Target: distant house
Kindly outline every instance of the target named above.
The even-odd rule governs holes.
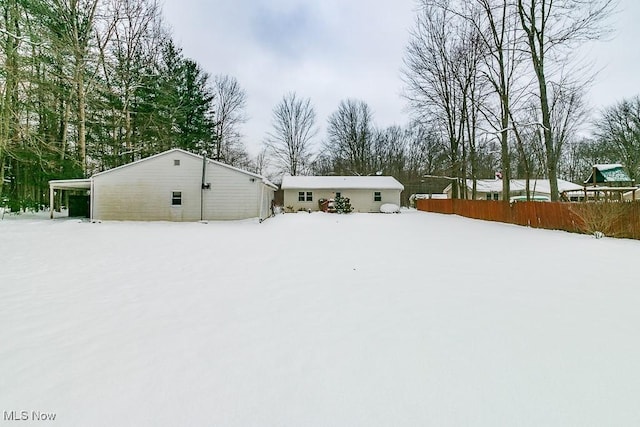
[[[420,193],[415,193],[410,195],[408,199],[409,205],[410,207],[414,207],[416,206],[416,202],[417,200],[440,199],[448,199],[447,194],[443,193],[428,194]]]
[[[180,149],[174,149],[96,174],[85,180],[75,180],[50,181],[51,209],[55,191],[82,189],[89,192],[89,215],[92,219],[111,220],[172,221],[227,220],[253,218],[267,218],[271,213],[271,205],[276,187],[262,176],[215,161]]]
[[[500,179],[481,179],[476,181],[476,200],[502,200],[503,186],[503,181]],[[529,194],[530,200],[551,200],[551,195],[550,184],[548,179],[533,179],[529,181]],[[512,179],[510,182],[510,198],[521,200],[523,197],[526,198],[526,180],[522,179]],[[558,188],[560,193],[565,193],[583,190],[583,186],[559,179],[558,182]],[[473,180],[468,179],[466,182],[468,198],[472,198]],[[449,199],[452,197],[452,183],[443,190]]]
[[[634,190],[624,192],[623,198],[627,201],[631,201],[640,200],[640,188],[637,188]]]
[[[355,212],[379,212],[381,204],[392,203],[400,206],[400,194],[405,187],[392,176],[284,176],[281,187],[284,193],[284,207],[295,211],[302,210],[316,211],[320,209],[318,201],[322,199],[332,199],[336,197],[348,197]]]

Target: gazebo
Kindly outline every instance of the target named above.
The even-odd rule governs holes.
[[[621,164],[597,164],[593,166],[591,174],[584,183],[584,189],[585,199],[588,200],[591,193],[592,199],[599,200],[623,200],[625,193],[631,191],[633,196],[633,200],[635,200],[635,191],[637,188],[632,180],[626,172]]]

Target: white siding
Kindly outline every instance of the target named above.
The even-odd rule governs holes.
[[[340,192],[342,197],[348,197],[355,212],[379,212],[381,204],[388,203],[393,203],[400,206],[400,190],[377,190],[373,189],[369,190],[357,189],[316,190],[310,189],[286,189],[284,192],[284,204],[285,208],[292,207],[295,212],[300,209],[316,211],[319,211],[318,199],[326,199],[335,198],[336,192]],[[298,193],[301,191],[306,192],[311,191],[313,195],[313,202],[302,202],[298,201]],[[382,201],[374,201],[374,192],[381,191]]]
[[[196,221],[200,219],[200,188],[202,163],[197,158],[181,152],[171,152],[160,156],[94,176],[93,195],[93,217],[97,219],[110,220],[154,220],[177,221]],[[182,195],[182,206],[171,206],[172,191],[180,191]],[[180,160],[180,166],[174,166],[174,160]]]
[[[273,198],[273,190],[263,184],[261,179],[240,171],[212,162],[207,162],[206,182],[211,183],[211,189],[201,192],[202,159],[181,151],[172,151],[93,177],[93,218],[107,220],[134,220],[197,221],[201,219],[201,194],[203,194],[204,219],[211,220],[243,219],[269,215],[268,208]],[[173,191],[180,191],[182,195],[182,206],[172,206],[172,195]],[[174,166],[174,160],[180,160],[180,166]]]
[[[210,162],[207,167],[206,182],[211,183],[211,190],[205,190],[205,219],[240,219],[269,216],[265,207],[270,207],[275,191],[263,184],[261,179],[251,176],[239,171]]]

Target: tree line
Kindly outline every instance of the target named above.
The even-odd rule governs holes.
[[[273,126],[266,138],[262,154],[261,171],[275,171],[276,180],[278,175],[392,175],[406,186],[405,197],[418,192],[439,192],[447,185],[465,178],[472,181],[495,178],[497,172],[501,172],[504,186],[505,177],[534,179],[547,178],[545,149],[539,123],[533,123],[509,130],[506,162],[502,155],[501,132],[474,139],[456,139],[431,121],[415,120],[404,126],[397,125],[381,128],[376,126],[372,110],[364,100],[344,99],[327,120],[326,134],[321,143],[317,142],[318,129],[315,110],[309,98],[303,98],[295,93],[289,93],[274,107],[272,116]],[[563,143],[557,155],[557,177],[581,184],[591,172],[593,164],[622,163],[632,179],[636,180],[640,171],[640,96],[635,96],[605,108],[592,120],[586,123],[584,110],[574,117],[565,117]],[[457,197],[472,196],[464,186],[457,188]],[[576,129],[591,124],[592,132],[578,133]],[[464,129],[467,135],[479,134],[483,129]],[[504,174],[505,163],[510,171]]]
[[[579,128],[586,117],[584,89],[593,75],[583,69],[578,53],[585,43],[602,37],[608,30],[608,19],[613,11],[614,2],[610,0],[421,0],[406,57],[405,78],[409,101],[418,119],[436,124],[446,139],[452,176],[478,177],[478,152],[495,147],[500,155],[500,167],[503,178],[503,196],[509,198],[509,178],[515,173],[523,178],[549,178],[552,201],[559,198],[557,181],[564,173],[567,150],[579,143]]]
[[[600,38],[610,30],[608,22],[616,4],[611,0],[418,0],[418,8],[402,70],[405,89],[404,95],[410,107],[410,125],[378,129],[373,122],[373,113],[365,101],[345,99],[328,119],[325,139],[314,152],[310,148],[315,116],[310,100],[289,93],[273,110],[273,133],[266,139],[266,147],[282,173],[368,175],[379,173],[394,175],[412,192],[433,190],[424,184],[430,177],[441,176],[440,188],[449,183],[471,178],[473,185],[469,195],[466,186],[453,186],[454,197],[475,197],[477,179],[493,178],[497,172],[502,177],[503,197],[508,200],[510,178],[549,178],[552,200],[559,200],[557,178],[582,183],[594,164],[621,162],[634,180],[640,172],[640,96],[625,100],[604,109],[596,118],[590,117],[584,91],[594,77],[577,54],[585,43]]]
[[[635,180],[640,172],[640,97],[629,98],[602,111],[589,134],[581,132],[589,118],[584,88],[593,75],[575,70],[579,64],[574,54],[582,43],[604,35],[613,2],[605,0],[420,0],[402,71],[410,116],[409,124],[378,128],[371,108],[364,100],[344,99],[326,121],[326,134],[320,139],[316,113],[311,100],[290,91],[273,107],[272,126],[257,157],[249,156],[240,130],[246,121],[246,94],[233,76],[211,76],[177,47],[155,0],[3,0],[0,21],[0,196],[3,202],[25,207],[46,204],[47,180],[86,176],[176,147],[199,153],[205,149],[211,158],[263,174],[393,175],[406,185],[408,193],[439,191],[429,186],[432,177],[443,177],[439,185],[469,177],[474,181],[502,173],[504,194],[508,195],[509,177],[551,179],[553,196],[557,200],[557,177],[580,183],[594,163],[622,162]],[[466,186],[459,187],[455,197],[466,197]]]
[[[175,147],[197,152],[205,150],[216,159],[240,167],[254,167],[243,143],[239,127],[245,122],[246,94],[234,77],[223,75],[211,76],[196,62],[186,57],[175,43],[163,19],[161,9],[157,0],[5,0],[1,3],[0,30],[0,194],[3,203],[19,207],[36,207],[46,203],[48,180],[83,177]]]

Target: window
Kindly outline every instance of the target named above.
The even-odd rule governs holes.
[[[175,192],[172,192],[172,206],[181,206],[182,204],[182,199],[181,192],[177,191],[173,191]]]
[[[313,199],[312,192],[307,192],[301,191],[299,192],[298,193],[298,201],[302,202],[307,201],[313,201]]]
[[[380,201],[382,200],[381,196],[381,192],[374,192],[374,201]]]
[[[493,196],[493,200],[499,200],[499,195],[498,193],[494,193]]]
[[[180,166],[180,160],[178,159],[174,159],[174,166]]]
[[[486,200],[491,200],[492,198],[491,193],[487,193],[486,196]]]
[[[341,192],[336,192],[335,195],[336,198],[340,198],[341,196]]]

